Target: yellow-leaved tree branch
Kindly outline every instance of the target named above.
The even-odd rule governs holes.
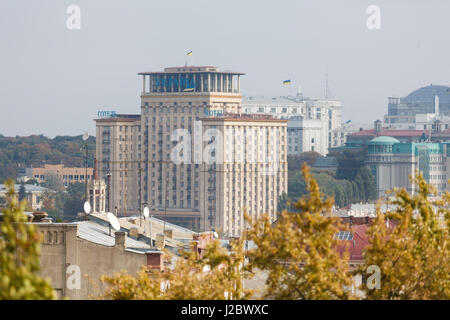
[[[41,242],[42,240],[34,225],[27,222],[27,216],[23,213],[27,205],[26,201],[18,202],[16,193],[14,189],[14,183],[11,179],[5,182],[8,191],[6,198],[7,206],[2,212],[2,218],[0,222],[0,300],[49,299],[55,299],[54,292],[47,280],[41,278],[38,273],[40,269],[39,257]]]
[[[449,213],[450,195],[447,191],[438,196],[436,189],[424,179],[423,175],[416,171],[415,177],[411,178],[416,191],[412,196],[404,189],[393,190],[394,198],[388,202],[393,205],[394,209],[383,214],[378,207],[376,218],[368,230],[368,238],[371,244],[366,248],[364,256],[366,265],[377,265],[380,269],[380,288],[372,291],[366,287],[362,287],[368,299],[450,299],[450,240],[449,235],[450,217]]]
[[[101,280],[107,287],[98,298],[102,299],[125,300],[210,300],[237,299],[246,299],[252,292],[243,288],[243,279],[245,274],[244,265],[243,241],[239,240],[231,241],[229,250],[221,246],[220,242],[216,240],[209,244],[201,255],[193,247],[187,251],[183,251],[175,264],[174,268],[162,271],[154,270],[144,267],[134,276],[124,272],[109,276],[103,276]]]
[[[267,214],[253,222],[248,234],[249,238],[254,242],[256,247],[249,251],[250,266],[267,274],[266,289],[263,298],[276,299],[349,299],[353,297],[350,289],[352,285],[352,277],[349,271],[348,255],[340,255],[336,249],[338,242],[335,238],[336,233],[347,228],[340,223],[340,219],[331,216],[331,211],[333,204],[333,198],[325,198],[320,191],[316,180],[312,178],[308,168],[305,164],[302,169],[307,188],[309,193],[292,205],[298,212],[292,213],[284,210],[276,222],[272,224]]]

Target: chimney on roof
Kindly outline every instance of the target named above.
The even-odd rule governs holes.
[[[171,239],[173,239],[173,231],[172,229],[169,229],[165,230],[164,234],[166,238]]]
[[[114,233],[115,235],[115,247],[117,247],[123,249],[125,248],[126,242],[126,232],[120,231],[118,231]]]
[[[40,211],[36,211],[34,212],[33,213],[33,218],[32,222],[43,222],[47,219],[48,215],[46,212]]]
[[[147,261],[147,267],[151,269],[163,270],[164,268],[163,257],[163,253],[160,251],[148,251],[147,253],[146,251]]]

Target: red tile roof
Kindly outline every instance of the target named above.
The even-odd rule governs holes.
[[[367,233],[368,228],[371,224],[363,224],[359,225],[351,225],[351,232],[353,236],[353,240],[339,240],[339,244],[336,249],[341,255],[345,252],[348,252],[350,254],[349,259],[351,261],[363,261],[363,251],[369,244]],[[389,220],[389,226],[392,230],[398,223],[398,221]]]

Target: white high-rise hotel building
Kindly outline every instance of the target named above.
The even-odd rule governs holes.
[[[241,114],[240,72],[220,72],[217,67],[201,66],[185,66],[181,67],[164,68],[164,72],[142,72],[141,115],[118,115],[110,118],[96,119],[97,133],[96,157],[98,174],[109,186],[107,206],[111,212],[116,208],[119,215],[138,214],[146,204],[150,208],[151,214],[197,230],[215,230],[226,235],[238,235],[244,227],[244,211],[253,217],[266,212],[276,218],[278,197],[287,190],[287,121],[264,115]]]

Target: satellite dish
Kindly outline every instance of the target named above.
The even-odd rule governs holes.
[[[87,214],[89,214],[91,210],[91,207],[89,202],[87,200],[84,204],[84,212]]]
[[[211,267],[209,265],[205,265],[203,268],[203,272],[207,272],[211,270]]]
[[[148,207],[144,207],[143,214],[145,218],[148,218],[149,216],[149,211]]]
[[[88,140],[89,136],[88,132],[85,132],[82,137],[82,138],[84,141]]]
[[[108,220],[112,227],[117,231],[121,230],[120,229],[120,226],[119,221],[115,215],[113,213],[109,212],[108,211],[107,216]]]

